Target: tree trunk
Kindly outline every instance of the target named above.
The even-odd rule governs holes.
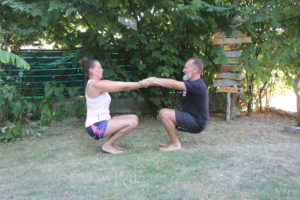
[[[240,2],[240,0],[232,0],[231,3],[233,5],[238,6]],[[234,17],[235,17],[236,13],[233,13],[229,18],[229,19],[231,23]]]
[[[272,95],[269,95],[268,90],[268,88],[266,88],[265,93],[265,103],[267,110],[269,109],[270,105],[270,96]]]
[[[250,97],[247,107],[248,116],[252,116],[253,111],[252,107],[253,101],[253,83],[254,77],[255,76],[251,75],[248,80],[248,93]]]
[[[263,96],[262,98],[263,94],[262,96],[263,91],[267,84],[267,80],[260,89],[259,92],[259,100],[260,108],[259,109],[261,113],[263,111],[262,106],[262,100]]]
[[[300,98],[298,93],[296,100],[297,98],[297,126],[300,127]]]
[[[297,75],[294,81],[294,90],[296,95],[297,107],[297,126],[300,126],[300,99],[299,90],[300,74],[300,66],[299,66]]]
[[[240,1],[241,0],[232,0],[232,5],[238,5]]]

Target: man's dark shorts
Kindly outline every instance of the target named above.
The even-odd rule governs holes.
[[[175,109],[176,127],[177,130],[182,131],[193,133],[199,133],[204,130],[205,126],[198,122],[196,118],[194,116],[187,112],[185,112],[178,110]]]

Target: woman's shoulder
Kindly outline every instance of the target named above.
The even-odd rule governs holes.
[[[89,79],[87,84],[95,85],[107,82],[106,80],[101,80]]]
[[[109,83],[113,82],[113,81],[102,79],[98,80],[93,80],[93,82],[98,84],[105,83]]]

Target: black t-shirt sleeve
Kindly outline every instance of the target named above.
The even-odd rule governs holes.
[[[191,114],[196,118],[201,125],[205,126],[208,120],[208,91],[205,82],[201,79],[196,79],[198,80],[184,82],[187,89],[186,90],[186,94],[184,94],[182,101],[182,110]]]
[[[184,82],[187,89],[186,91],[190,93],[199,94],[201,94],[203,90],[203,86],[204,88],[203,84],[200,83],[199,85],[199,81],[197,84],[197,81],[186,81]]]

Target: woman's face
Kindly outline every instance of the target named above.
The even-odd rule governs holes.
[[[101,79],[103,75],[104,70],[103,69],[100,63],[98,62],[97,62],[95,67],[92,69],[91,68],[92,73],[96,76],[100,78],[98,79]]]

